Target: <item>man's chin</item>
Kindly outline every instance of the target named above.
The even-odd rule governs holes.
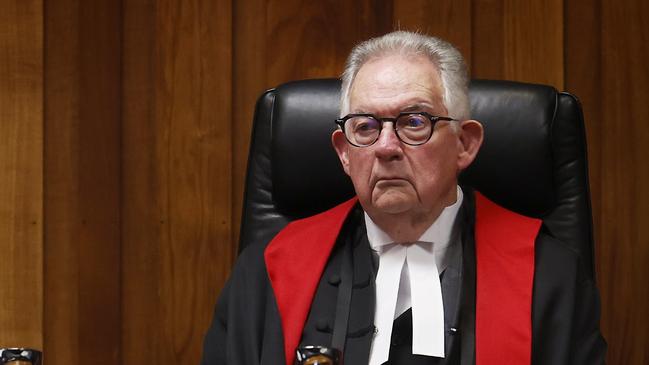
[[[400,214],[408,211],[413,207],[412,200],[405,197],[399,196],[382,196],[372,202],[375,209],[379,212],[386,214]]]

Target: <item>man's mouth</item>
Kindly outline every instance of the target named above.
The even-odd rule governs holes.
[[[402,186],[408,184],[408,181],[402,178],[394,177],[391,177],[387,178],[383,178],[377,179],[375,186],[380,188],[384,188],[394,186]]]

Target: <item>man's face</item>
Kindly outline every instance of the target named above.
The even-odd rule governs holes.
[[[386,123],[377,141],[369,147],[355,147],[347,143],[341,131],[334,132],[332,139],[345,171],[350,176],[362,206],[373,220],[399,215],[432,223],[444,207],[455,202],[458,172],[468,164],[462,156],[465,149],[461,139],[462,132],[456,132],[448,121],[439,121],[436,125],[431,139],[423,145],[413,146],[402,143],[397,137],[391,123]],[[440,116],[448,116],[442,100],[443,89],[439,74],[433,63],[423,56],[406,56],[394,55],[372,60],[361,67],[353,83],[350,95],[350,113],[371,113],[378,117],[394,117],[405,111],[421,111]]]

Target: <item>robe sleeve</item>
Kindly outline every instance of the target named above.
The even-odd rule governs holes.
[[[606,355],[606,345],[599,328],[600,308],[598,291],[579,254],[571,248],[542,230],[537,240],[533,319],[534,323],[532,364],[550,364],[581,365],[604,364]]]
[[[269,281],[263,258],[263,246],[252,246],[245,249],[237,260],[230,276],[218,298],[214,312],[212,323],[204,339],[203,354],[201,365],[241,365],[280,364],[284,363],[283,339],[279,317],[275,300]]]
[[[201,361],[201,365],[212,365],[227,364],[226,357],[226,347],[228,346],[227,335],[227,316],[225,315],[228,311],[228,305],[230,281],[227,281],[223,289],[215,307],[212,323],[205,337],[204,341],[203,356]]]

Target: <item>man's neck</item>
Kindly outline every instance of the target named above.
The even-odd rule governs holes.
[[[414,212],[407,214],[373,214],[368,213],[373,222],[391,238],[395,243],[405,243],[416,242],[424,233],[438,218],[445,208],[454,204],[458,198],[457,194],[459,187],[454,186],[452,192],[449,193],[447,199],[442,200],[435,206],[428,210],[420,212]]]

